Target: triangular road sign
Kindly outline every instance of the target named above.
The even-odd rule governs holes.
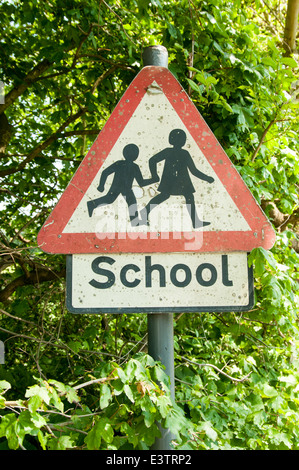
[[[275,233],[271,225],[210,129],[182,87],[167,68],[148,65],[140,71],[125,93],[97,138],[38,235],[38,245],[44,251],[52,253],[106,253],[121,252],[142,253],[191,251],[208,252],[250,251],[256,247],[271,248],[275,240]]]

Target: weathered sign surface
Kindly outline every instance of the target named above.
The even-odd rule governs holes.
[[[149,66],[142,69],[123,96],[86,156],[51,214],[39,233],[38,244],[45,252],[70,254],[91,253],[166,253],[195,252],[199,253],[249,251],[259,246],[269,249],[274,243],[275,235],[271,225],[209,128],[181,86],[166,67]]]
[[[74,313],[110,313],[159,312],[239,311],[251,309],[253,305],[253,274],[247,263],[247,254],[243,252],[232,252],[228,254],[214,253],[204,254],[200,253],[126,254],[85,254],[69,255],[67,259],[67,309]]]

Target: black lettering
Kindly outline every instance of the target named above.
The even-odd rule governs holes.
[[[145,276],[146,280],[145,283],[146,287],[152,287],[152,276],[151,276],[153,271],[156,270],[159,272],[160,280],[160,287],[165,287],[166,284],[165,271],[164,267],[162,265],[158,264],[151,265],[151,256],[146,256],[145,259]]]
[[[190,282],[192,277],[190,268],[184,264],[177,264],[171,269],[170,276],[171,282],[177,287],[186,287]],[[176,276],[178,270],[183,270],[185,273],[185,278],[183,281],[179,281]]]
[[[196,271],[196,276],[197,282],[201,285],[206,287],[211,286],[216,283],[217,277],[217,271],[215,267],[212,264],[208,263],[204,263],[200,265],[199,265]],[[204,269],[206,269],[210,270],[211,276],[212,277],[208,280],[204,280],[202,276],[202,273]]]
[[[226,255],[222,255],[222,282],[224,286],[232,286],[233,284],[233,283],[228,277],[228,256]]]
[[[133,280],[135,281],[128,281],[126,277],[127,271],[132,270],[136,272],[140,272],[140,268],[134,264],[127,264],[121,269],[120,274],[120,279],[122,283],[124,286],[132,288],[137,286],[141,281],[138,279]]]
[[[98,289],[104,289],[109,288],[114,284],[115,280],[115,276],[112,272],[102,268],[100,268],[100,263],[107,263],[111,265],[115,263],[115,262],[116,261],[109,257],[105,256],[99,256],[93,260],[91,266],[94,273],[107,277],[107,281],[105,282],[99,282],[95,280],[94,279],[89,282],[89,284]]]

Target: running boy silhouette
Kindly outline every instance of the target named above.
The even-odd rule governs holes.
[[[141,220],[139,220],[139,225],[149,225],[148,218],[150,212],[155,206],[160,204],[166,200],[172,195],[180,195],[184,196],[189,214],[192,222],[193,228],[199,228],[210,224],[210,222],[205,222],[200,220],[197,215],[195,206],[194,195],[195,190],[191,180],[189,172],[198,178],[210,183],[214,182],[213,178],[206,175],[197,169],[188,151],[182,148],[186,142],[186,133],[180,129],[173,129],[169,135],[169,142],[173,147],[164,149],[149,159],[149,166],[154,182],[159,180],[157,172],[157,164],[162,161],[165,160],[161,181],[158,188],[159,194],[152,198],[145,208],[141,210]]]
[[[137,218],[136,222],[138,222],[138,214],[136,198],[132,189],[132,186],[135,179],[141,188],[142,187],[157,181],[155,178],[144,179],[141,173],[139,166],[134,162],[137,158],[139,154],[139,149],[137,145],[133,144],[129,144],[124,147],[123,152],[124,160],[119,160],[112,164],[102,172],[99,185],[97,189],[103,193],[106,181],[109,175],[114,173],[114,177],[111,186],[106,195],[96,199],[88,201],[87,204],[89,216],[91,217],[95,208],[101,206],[113,203],[120,194],[124,197],[128,206],[130,220],[132,225],[137,225],[132,221]]]

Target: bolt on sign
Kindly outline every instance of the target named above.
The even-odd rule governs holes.
[[[275,231],[208,126],[179,83],[166,67],[148,66],[143,68],[130,85],[82,162],[53,211],[38,234],[38,246],[46,252],[67,254],[67,307],[75,313],[102,312],[218,311],[249,310],[253,304],[253,275],[247,264],[247,253],[256,247],[271,248],[275,240]]]

